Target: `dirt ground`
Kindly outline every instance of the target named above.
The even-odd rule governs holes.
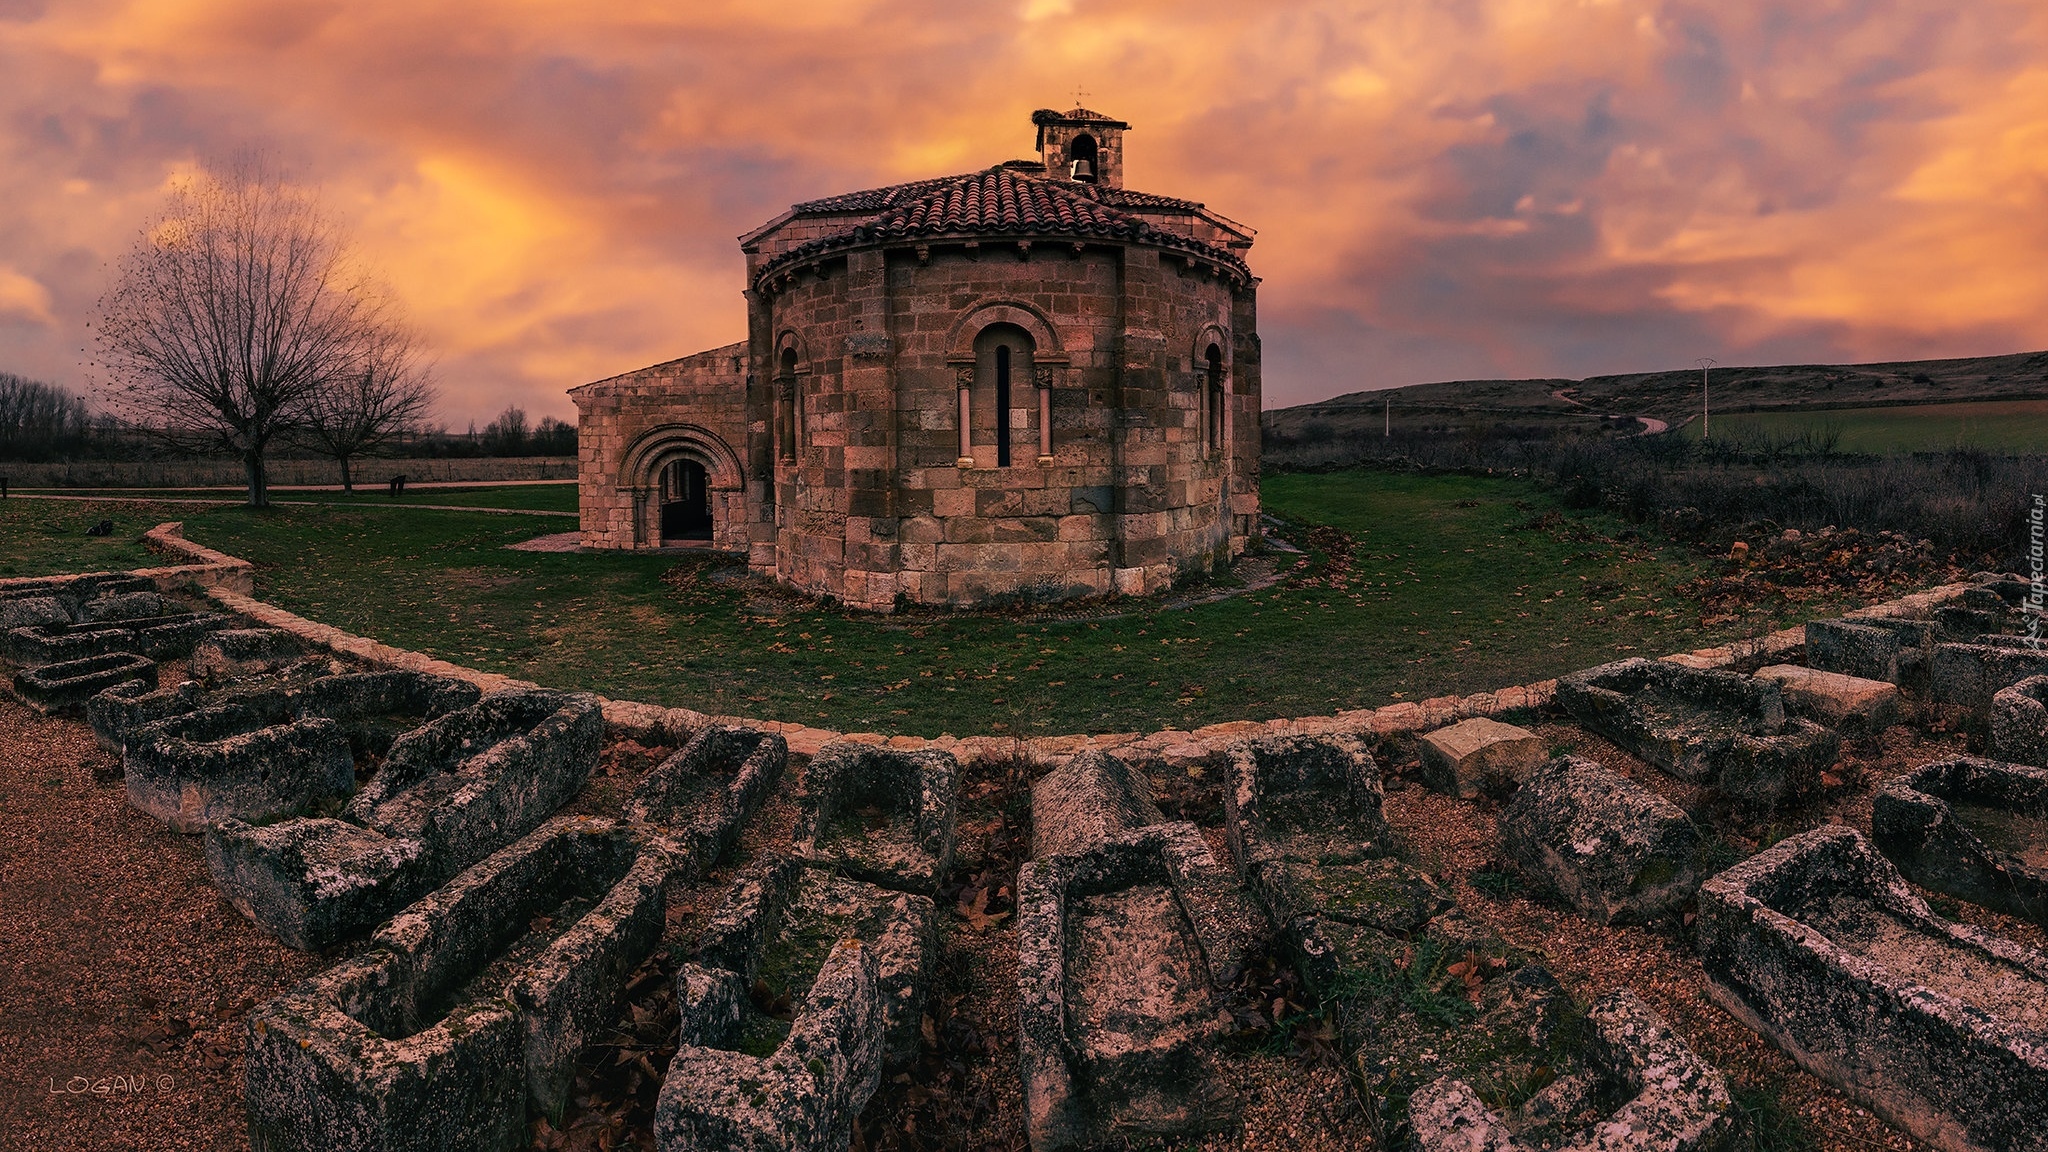
[[[325,965],[321,957],[288,949],[235,913],[210,883],[197,839],[173,833],[126,805],[115,757],[99,749],[82,721],[42,717],[10,699],[0,703],[0,992],[0,1149],[39,1152],[248,1148],[242,1105],[242,1017],[249,1008]]]

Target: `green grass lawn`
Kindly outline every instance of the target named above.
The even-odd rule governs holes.
[[[142,545],[140,535],[161,521],[182,518],[175,506],[161,504],[41,501],[11,498],[0,502],[0,578],[157,566],[168,562]],[[86,537],[87,528],[102,519],[114,520],[114,535],[102,538]]]
[[[1795,412],[1738,413],[1711,417],[1715,437],[1788,438],[1810,433],[1840,436],[1837,446],[1841,451],[1878,454],[1890,452],[1938,450],[1967,445],[1997,451],[2048,452],[2048,400],[2015,400]],[[1698,421],[1685,426],[1685,436],[1699,438]]]
[[[126,541],[161,519],[183,519],[189,537],[256,563],[259,596],[317,620],[469,665],[609,695],[848,730],[877,729],[923,735],[1134,730],[1329,712],[1523,683],[1630,654],[1658,655],[1728,637],[1735,624],[1707,634],[1673,588],[1711,563],[1601,517],[1563,512],[1545,492],[1518,480],[1353,473],[1274,476],[1263,488],[1268,511],[1315,531],[1315,547],[1279,586],[1214,603],[1172,609],[1137,601],[1116,618],[1033,620],[986,614],[851,615],[763,593],[727,560],[625,553],[551,554],[507,551],[504,544],[563,529],[560,519],[366,507],[279,508],[257,513],[237,507],[11,501],[0,507],[0,554],[22,571],[117,566],[138,556],[76,537],[90,517],[111,516]]]

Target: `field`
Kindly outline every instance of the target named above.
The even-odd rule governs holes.
[[[241,466],[233,460],[180,458],[155,460],[98,460],[0,463],[0,476],[16,489],[47,487],[75,489],[111,486],[163,489],[209,486],[239,486],[245,481]],[[366,459],[354,465],[358,484],[380,487],[394,474],[404,474],[412,481],[487,482],[575,479],[578,465],[574,456],[546,457],[486,457],[414,459]],[[325,459],[273,458],[267,471],[270,485],[339,485],[338,465]]]
[[[1961,447],[2028,453],[2048,452],[2048,400],[2009,400],[1850,409],[1743,413],[1712,416],[1711,427],[1716,438],[1787,440],[1809,435],[1823,442],[1831,439],[1840,451],[1877,454],[1892,452],[1930,451]],[[1682,430],[1692,439],[1700,437],[1696,421]]]
[[[1310,553],[1276,556],[1283,578],[1274,586],[1188,607],[1138,601],[1033,617],[991,614],[875,616],[841,613],[764,588],[724,557],[509,552],[504,545],[564,529],[561,518],[394,508],[378,496],[353,507],[282,507],[259,513],[232,506],[10,500],[0,507],[1,566],[12,574],[151,563],[131,541],[159,520],[184,520],[188,537],[256,563],[259,596],[320,621],[472,666],[633,699],[851,730],[877,729],[921,735],[1133,730],[1312,714],[1522,683],[1623,656],[1688,649],[1778,621],[1728,621],[1708,630],[1676,586],[1720,565],[1601,517],[1564,512],[1538,487],[1514,480],[1350,473],[1268,479],[1264,499]],[[554,488],[514,488],[465,494],[476,501],[560,500]],[[115,541],[83,540],[82,525],[102,516],[116,520]]]
[[[360,488],[353,494],[334,490],[271,489],[272,502],[286,506],[314,505],[346,507],[382,507],[444,505],[547,511],[576,512],[578,491],[574,482],[532,482],[509,486],[409,487],[403,496],[390,497],[384,487]],[[244,504],[240,490],[216,488],[171,488],[147,490],[147,499],[171,502],[201,502],[230,505]],[[16,488],[16,496],[39,495],[92,500],[137,500],[138,491],[126,488]]]

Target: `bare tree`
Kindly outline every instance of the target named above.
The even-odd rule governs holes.
[[[300,435],[309,446],[337,461],[344,491],[353,492],[352,461],[424,420],[435,400],[431,374],[423,362],[411,333],[395,321],[377,326],[358,360],[346,370],[332,373],[308,394]]]
[[[482,435],[486,453],[497,456],[518,456],[525,452],[528,440],[527,413],[515,406],[509,406],[486,426]]]
[[[251,506],[267,506],[266,455],[279,439],[304,423],[313,396],[339,376],[360,370],[386,348],[394,316],[354,262],[344,237],[311,194],[294,186],[260,158],[242,157],[224,168],[202,172],[172,188],[165,210],[152,221],[121,263],[113,286],[101,300],[98,332],[100,391],[137,423],[186,446],[209,447],[235,455],[243,462]]]
[[[85,401],[57,386],[0,371],[0,460],[44,459],[81,449],[95,430],[93,416]]]

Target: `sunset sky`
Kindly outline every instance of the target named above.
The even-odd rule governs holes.
[[[1703,355],[1733,364],[1991,354],[2048,348],[2048,7],[2039,0],[1515,0],[902,2],[268,0],[0,0],[0,368],[82,389],[93,301],[170,181],[202,160],[260,148],[318,187],[407,308],[438,360],[443,419],[460,428],[513,402],[538,415],[574,416],[567,387],[743,337],[739,235],[798,200],[1032,155],[1031,109],[1085,104],[1133,123],[1125,154],[1129,187],[1196,199],[1255,228],[1269,408],[1370,387],[1474,376],[1567,376],[1684,366]]]

